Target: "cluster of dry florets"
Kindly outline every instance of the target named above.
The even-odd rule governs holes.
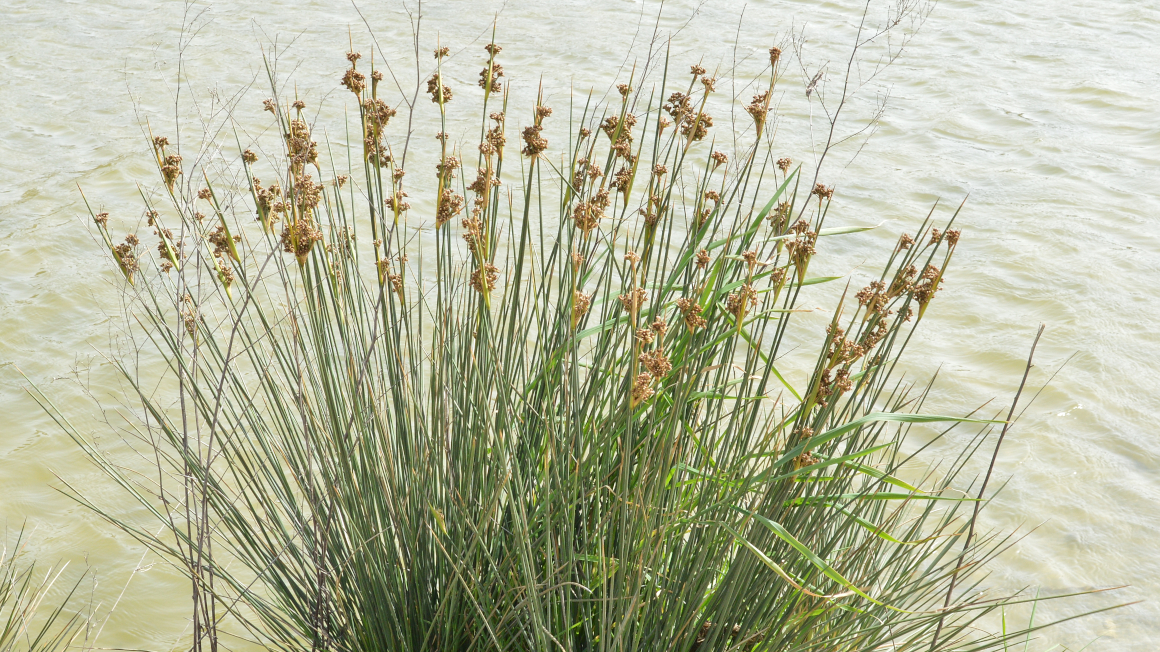
[[[827,329],[827,360],[814,379],[808,402],[823,407],[839,396],[852,390],[856,383],[851,367],[857,362],[866,359],[866,365],[873,366],[881,363],[882,353],[872,353],[892,333],[891,324],[900,306],[906,306],[902,321],[910,321],[915,313],[909,304],[913,302],[919,305],[918,314],[920,318],[938,290],[943,280],[943,273],[939,266],[927,263],[922,273],[908,259],[898,266],[890,280],[883,279],[872,281],[854,295],[862,314],[861,327],[852,337],[834,320]],[[945,242],[947,247],[943,269],[950,260],[961,233],[955,229],[942,232],[932,228],[927,247],[935,247]],[[909,251],[915,244],[915,238],[903,233],[895,252]]]
[[[803,282],[821,230],[822,203],[832,198],[835,189],[817,182],[809,193],[819,201],[817,222],[793,218],[793,201],[779,201],[767,217],[776,240],[770,260],[762,261],[762,247],[712,259],[706,249],[688,253],[693,281],[668,318],[685,324],[681,337],[697,334],[711,323],[735,323],[738,332],[762,300],[775,303],[793,268],[799,283]],[[280,246],[304,267],[324,232],[316,214],[325,194],[317,147],[303,113],[306,103],[296,99],[286,111],[272,98],[262,104],[281,124],[285,157],[284,182],[265,185],[250,172],[259,157],[248,148],[241,154],[258,217],[268,234],[281,222]],[[917,302],[919,318],[940,288],[946,263],[959,240],[959,231],[931,229],[928,246],[948,245],[947,261],[926,264],[920,275],[914,264],[900,265],[893,278],[873,281],[855,295],[864,326],[850,336],[834,322],[827,331],[827,359],[814,376],[808,401],[822,406],[853,389],[857,376],[850,370],[856,362],[869,359],[891,331],[888,319],[897,313],[899,302]],[[615,201],[628,205],[642,148],[636,141],[637,116],[631,110],[633,86],[619,83],[620,111],[580,129],[576,157],[568,175],[568,214],[585,244],[606,218]],[[493,112],[478,146],[479,161],[473,181],[462,186],[472,194],[469,213],[459,221],[473,263],[468,285],[487,299],[501,277],[488,239],[506,142],[505,113]],[[668,328],[665,315],[644,326],[648,249],[626,253],[632,280],[617,299],[629,318],[633,367],[626,380],[633,407],[654,396],[674,367],[665,349]],[[383,202],[396,219],[409,208],[402,182],[405,173],[392,157],[384,133],[397,111],[376,95],[383,74],[372,69],[369,80],[356,66],[362,55],[352,51],[340,83],[358,97],[365,162],[372,168],[389,168]],[[714,120],[704,109],[717,81],[701,65],[693,65],[688,89],[669,93],[656,127],[658,135],[675,124],[685,151],[708,135]],[[706,162],[705,184],[698,187],[691,223],[700,230],[734,200],[728,180],[730,156],[714,150]],[[443,227],[468,209],[467,199],[452,187],[465,152],[455,149],[447,133],[436,134],[442,151],[436,170],[436,228]],[[669,204],[680,173],[661,161],[644,167],[649,186],[639,208],[648,239],[671,211]],[[235,280],[234,264],[241,263],[235,247],[243,238],[230,232],[223,217],[217,226],[201,226],[207,215],[196,211],[197,237],[205,244],[226,292]],[[139,241],[134,233],[114,245],[107,235],[108,213],[93,216],[121,270],[130,282],[140,269]],[[542,122],[553,113],[538,97],[532,124],[521,130],[521,152],[534,166],[549,148]],[[164,272],[180,267],[185,245],[149,211]],[[378,281],[402,296],[405,255],[379,255],[384,240],[374,240]],[[152,143],[161,177],[172,195],[183,173],[181,156],[168,150],[169,140],[158,136]],[[755,93],[744,109],[753,118],[759,138],[768,117],[780,49],[769,49],[773,75],[768,89]],[[502,48],[490,42],[478,83],[486,95],[503,91],[504,68],[496,59]],[[731,260],[744,264],[727,294],[719,299],[709,292],[711,279]],[[592,308],[594,296],[578,285],[571,288],[571,325],[577,329]],[[427,92],[443,114],[453,92],[438,69],[427,81]],[[349,257],[347,234],[325,250],[332,256]],[[187,332],[195,334],[199,317],[193,305],[182,313]],[[211,203],[210,213],[222,217],[212,190],[206,187],[196,197]],[[919,245],[913,237],[903,233],[895,252],[906,252]],[[794,162],[786,156],[775,161],[781,177],[789,177]],[[607,172],[596,162],[598,142],[607,145]],[[586,259],[579,251],[572,253],[575,277],[580,277]],[[806,451],[794,462],[802,467],[818,460]],[[440,66],[451,50],[442,46],[434,52]],[[708,186],[719,168],[724,176],[719,189]],[[330,186],[342,188],[348,179],[339,175]],[[742,169],[753,160],[742,155],[737,166]],[[337,278],[342,271],[330,260],[328,266]],[[591,137],[597,129],[609,140]],[[759,291],[758,280],[769,286]]]
[[[494,61],[495,57],[502,49],[502,47],[493,43],[491,43],[484,47],[490,56],[485,66],[479,74],[479,80],[478,85],[486,91],[490,93],[496,93],[502,91],[502,84],[500,80],[504,75],[503,67]]]
[[[913,264],[901,266],[893,278],[873,281],[855,295],[865,326],[849,336],[835,321],[827,330],[827,358],[811,381],[808,403],[822,407],[854,389],[858,376],[852,371],[855,363],[874,364],[874,352],[892,331],[888,319],[897,313],[899,302],[914,300],[920,317],[942,285],[944,264],[926,264],[921,274]],[[249,170],[259,159],[250,149],[242,154],[259,218],[268,233],[281,221],[280,246],[303,266],[324,234],[316,213],[324,193],[317,146],[303,117],[304,102],[290,104],[297,116],[283,119],[273,99],[264,106],[281,121],[286,156],[285,189],[277,182],[264,186]],[[576,230],[586,238],[600,227],[614,201],[629,203],[640,151],[633,135],[639,121],[628,105],[633,88],[623,83],[617,87],[624,104],[618,114],[606,117],[592,130],[581,128],[579,140],[588,152],[578,152],[571,174],[570,212]],[[464,186],[472,195],[470,214],[462,218],[463,236],[474,260],[469,286],[486,298],[497,286],[500,276],[488,238],[491,202],[500,183],[498,171],[507,141],[504,113],[494,112],[478,147],[480,157],[474,180]],[[712,259],[705,248],[690,254],[697,274],[686,295],[675,299],[676,312],[666,316],[685,325],[681,336],[701,335],[710,322],[734,321],[739,329],[759,304],[761,295],[755,281],[758,270],[777,261],[762,262],[758,249],[716,259],[719,270],[727,259],[740,259],[745,265],[744,279],[721,300],[706,291]],[[659,316],[648,327],[638,323],[649,297],[636,275],[643,256],[628,252],[634,280],[619,297],[620,307],[630,316],[633,365],[624,381],[634,408],[655,396],[675,367],[666,352],[667,322]],[[365,76],[357,70],[358,53],[350,53],[342,84],[360,99],[365,160],[375,168],[391,168],[383,204],[397,217],[409,208],[402,185],[404,170],[396,167],[384,137],[385,127],[398,112],[377,97],[376,88],[382,73],[372,72],[369,94]],[[767,216],[777,241],[776,254],[787,253],[781,265],[762,275],[768,285],[766,300],[774,303],[793,266],[801,283],[816,248],[821,222],[792,221],[793,203],[782,200]],[[663,108],[672,121],[661,120],[658,133],[674,123],[688,146],[707,137],[714,120],[705,112],[705,97],[714,92],[716,80],[694,65],[689,90],[672,93]],[[447,134],[438,134],[443,152],[437,167],[436,227],[442,227],[467,209],[467,200],[450,186],[463,164],[458,156],[450,154]],[[661,162],[645,167],[649,187],[639,212],[646,228],[653,231],[670,210],[667,204],[678,173]],[[236,247],[241,238],[230,233],[224,221],[199,233],[209,248],[220,283],[228,290],[235,279]],[[522,130],[522,154],[536,162],[549,149],[542,122],[553,110],[537,102],[533,124]],[[151,213],[149,222],[158,238],[162,269],[168,272],[181,264],[184,244]],[[732,197],[723,181],[720,190],[703,185],[697,189],[696,227],[709,222]],[[181,156],[168,150],[168,140],[160,136],[153,143],[161,176],[171,193],[183,174]],[[130,283],[140,268],[139,240],[132,234],[110,248],[118,265]],[[402,297],[404,256],[378,258],[379,239],[375,244],[379,281]],[[500,47],[488,43],[486,64],[479,74],[479,85],[487,93],[502,92],[503,67],[496,60]],[[571,328],[576,329],[592,309],[594,296],[575,286],[571,289]],[[771,90],[764,90],[744,107],[760,132],[768,117]],[[442,111],[453,95],[438,71],[428,80],[427,91]],[[931,229],[928,246],[946,244],[952,252],[959,240],[959,231]],[[200,315],[192,303],[180,313],[185,330],[196,338]],[[728,177],[729,156],[714,150],[707,163],[712,174],[722,167]],[[607,174],[595,160],[596,140],[609,145]],[[818,182],[809,193],[821,203],[832,198],[834,189]],[[808,450],[794,460],[795,467],[804,468],[819,462]],[[920,243],[904,233],[895,251],[905,253]],[[784,156],[775,162],[782,176],[788,176],[794,162]],[[93,216],[102,234],[107,232],[108,213]],[[197,192],[198,199],[217,204],[209,187]],[[578,251],[572,255],[577,277],[585,259]],[[329,252],[344,257],[346,239]],[[770,62],[776,67],[781,51],[770,49]],[[809,427],[799,427],[798,436],[809,437]],[[590,138],[596,128],[609,139]],[[339,176],[333,186],[342,188],[347,178]],[[439,48],[436,58],[448,56],[448,48]],[[196,213],[199,225],[206,216]],[[703,90],[694,92],[697,81]]]
[[[634,377],[630,393],[632,405],[636,405],[656,394],[652,384],[662,381],[672,370],[673,366],[664,349],[667,324],[664,319],[659,317],[647,327],[637,328],[634,333],[635,345],[638,351],[637,362],[645,369]],[[623,294],[620,301],[625,302]],[[630,303],[636,299],[629,299]]]
[[[397,110],[391,107],[381,100],[373,97],[365,100],[363,105],[364,125],[364,157],[373,165],[380,167],[386,167],[393,161],[389,149],[383,139],[383,133],[390,119],[397,114]]]
[[[181,167],[182,157],[176,154],[167,154],[166,149],[169,144],[168,138],[159,136],[154,138],[153,142],[155,154],[162,177],[169,191],[173,193],[175,183],[178,177],[182,175],[182,169]]]
[[[541,105],[537,105],[534,112],[534,124],[530,125],[523,130],[522,137],[525,145],[521,153],[530,158],[535,158],[541,155],[548,147],[548,141],[542,134],[543,129],[542,122],[544,118],[549,117],[552,113],[552,109],[546,106]]]
[[[790,201],[781,201],[776,206],[769,214],[768,219],[775,235],[780,236],[786,232],[792,212],[792,207]]]
[[[440,105],[448,103],[453,99],[453,94],[451,88],[443,83],[442,76],[440,73],[435,73],[428,79],[426,92],[431,95],[431,101]]]
[[[812,256],[816,254],[815,247],[818,235],[812,228],[809,222],[800,219],[789,229],[793,236],[785,245],[790,261],[795,267],[799,282],[803,281]]]
[[[481,294],[488,294],[494,288],[499,276],[499,272],[498,267],[489,262],[484,262],[482,266],[473,272],[471,278],[471,284],[472,288]]]

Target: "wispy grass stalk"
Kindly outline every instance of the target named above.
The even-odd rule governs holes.
[[[82,637],[87,622],[81,613],[69,611],[69,604],[79,586],[79,581],[61,595],[52,595],[54,587],[68,565],[38,571],[35,564],[23,559],[24,535],[22,531],[10,549],[6,546],[0,552],[0,652],[48,652],[65,649]]]

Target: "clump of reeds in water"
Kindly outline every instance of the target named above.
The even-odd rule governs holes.
[[[711,147],[715,82],[700,65],[683,76],[669,70],[653,94],[639,94],[630,78],[611,105],[568,116],[540,101],[522,112],[510,108],[499,46],[489,43],[480,77],[479,142],[455,144],[442,128],[435,141],[439,162],[434,175],[406,174],[393,138],[397,111],[380,97],[381,72],[352,51],[340,80],[358,109],[349,170],[342,146],[321,147],[298,99],[274,96],[264,103],[281,136],[282,151],[263,160],[239,143],[233,169],[191,169],[163,136],[153,139],[161,200],[145,199],[156,254],[131,235],[118,245],[107,213],[94,214],[95,224],[136,299],[137,330],[166,363],[164,369],[122,367],[140,402],[139,427],[157,452],[159,485],[142,481],[72,429],[84,449],[158,518],[154,525],[129,522],[105,506],[91,506],[182,569],[192,581],[194,649],[217,648],[222,623],[269,648],[292,650],[783,650],[998,649],[1016,633],[987,634],[971,624],[1015,598],[979,595],[977,581],[1003,538],[963,540],[973,503],[952,488],[968,454],[941,473],[908,480],[898,475],[908,423],[972,421],[913,413],[925,391],[911,392],[892,375],[910,335],[936,297],[960,234],[923,225],[884,253],[880,277],[838,301],[824,330],[795,318],[807,286],[829,280],[808,273],[828,237],[866,229],[826,227],[833,188],[803,179],[801,167],[770,150],[771,97],[784,61],[775,47],[750,104],[742,149],[727,153]],[[792,338],[815,345],[816,363],[805,384],[788,382],[776,365]],[[443,124],[461,102],[442,72],[449,49],[440,48],[425,89]],[[420,225],[435,241],[426,263],[409,231]],[[566,121],[569,137],[549,139],[548,121]],[[423,195],[435,209],[419,216],[407,199]],[[944,609],[953,574],[958,587]]]

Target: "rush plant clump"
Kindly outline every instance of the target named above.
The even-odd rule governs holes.
[[[298,97],[273,96],[232,119],[273,122],[282,150],[260,157],[244,143],[222,145],[235,160],[224,168],[193,167],[164,136],[153,141],[159,184],[144,200],[156,253],[114,227],[124,218],[93,212],[93,223],[134,299],[135,331],[165,364],[141,370],[119,360],[138,405],[135,425],[157,453],[152,482],[119,465],[58,413],[58,418],[90,456],[156,517],[157,523],[131,523],[108,506],[86,503],[182,570],[192,583],[193,649],[216,649],[223,627],[273,650],[998,650],[1017,633],[988,634],[975,623],[1018,597],[979,594],[978,582],[1003,537],[964,538],[975,501],[954,488],[968,454],[936,473],[906,478],[901,446],[911,423],[979,424],[981,437],[998,421],[919,414],[925,391],[908,389],[893,373],[911,335],[937,298],[961,233],[928,221],[883,252],[877,279],[842,296],[822,324],[799,316],[810,286],[833,281],[808,272],[830,238],[866,230],[827,226],[834,191],[774,148],[771,102],[787,58],[771,48],[734,152],[713,144],[719,82],[698,64],[643,93],[643,79],[623,80],[612,102],[569,113],[539,100],[522,111],[508,106],[510,77],[493,42],[483,48],[478,140],[458,144],[446,133],[449,111],[471,101],[450,85],[448,47],[435,49],[435,70],[422,82],[428,97],[408,110],[438,112],[443,129],[410,144],[438,150],[436,169],[405,174],[400,112],[380,95],[381,72],[355,51],[335,73],[354,119],[348,143],[321,142]],[[808,342],[817,356],[803,382],[789,382],[777,364],[792,342]],[[433,260],[410,236],[418,227],[434,242]],[[413,209],[406,198],[422,195],[433,210]],[[568,135],[549,138],[549,119]]]

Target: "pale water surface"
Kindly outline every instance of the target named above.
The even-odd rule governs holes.
[[[955,205],[970,193],[959,223],[965,234],[946,286],[925,320],[911,351],[910,372],[921,379],[942,368],[931,409],[964,412],[990,398],[1009,402],[1037,324],[1048,324],[1032,383],[1037,387],[1073,352],[1077,355],[1029,409],[1005,446],[996,473],[1008,486],[986,513],[985,525],[1027,535],[997,565],[988,586],[999,589],[1038,587],[1045,596],[1130,583],[1118,594],[1040,608],[1042,621],[1118,601],[1145,600],[1140,605],[1065,624],[1034,641],[1033,648],[1149,651],[1160,645],[1160,339],[1155,324],[1160,315],[1160,4],[1153,0],[943,0],[902,59],[877,80],[892,94],[879,130],[851,164],[848,153],[825,168],[822,179],[838,185],[831,224],[885,224],[881,229],[832,244],[845,272],[881,263],[876,254],[902,230],[913,230],[936,197]],[[171,649],[186,626],[186,584],[135,546],[56,490],[69,482],[111,509],[125,503],[24,393],[17,366],[93,432],[101,432],[96,407],[67,377],[76,368],[99,395],[112,375],[99,354],[113,350],[119,306],[118,276],[90,236],[76,187],[126,222],[141,214],[133,182],[153,183],[141,122],[172,135],[176,51],[185,7],[182,2],[133,0],[6,0],[0,27],[0,356],[0,513],[11,534],[25,521],[32,532],[30,551],[42,561],[68,560],[97,580],[84,586],[105,609],[124,593],[99,642],[106,647]],[[550,105],[566,106],[569,85],[604,93],[612,78],[645,54],[654,4],[626,1],[482,0],[425,5],[425,28],[458,53],[449,66],[460,88],[472,88],[492,14],[498,11],[504,62],[524,111],[542,73]],[[211,87],[230,98],[261,72],[260,42],[296,40],[281,60],[311,104],[326,107],[319,123],[338,131],[347,94],[337,92],[349,30],[365,54],[370,40],[354,8],[337,2],[224,1],[192,8],[210,19],[187,50],[188,82],[205,111]],[[698,60],[728,70],[737,54],[737,83],[748,83],[770,43],[781,43],[792,25],[807,28],[814,66],[830,61],[830,86],[841,71],[841,48],[859,11],[857,2],[752,2],[710,0],[679,34],[695,3],[668,1],[659,31],[674,34],[673,61],[681,69]],[[780,85],[787,114],[778,136],[787,156],[810,163],[800,73]],[[405,57],[410,30],[397,4],[368,2],[362,8],[389,56]],[[243,95],[237,114],[258,125],[265,91],[257,88]],[[420,138],[435,132],[428,114],[417,121]],[[115,422],[116,398],[105,397],[106,417]]]

